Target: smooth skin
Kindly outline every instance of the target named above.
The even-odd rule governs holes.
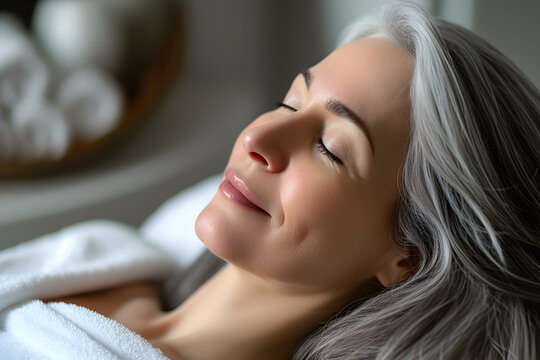
[[[270,216],[240,208],[218,194],[199,217],[196,228],[198,234],[212,252],[230,262],[256,275],[317,290],[350,286],[377,276],[387,286],[395,279],[385,266],[397,259],[392,224],[398,192],[398,173],[407,149],[410,111],[408,98],[412,61],[407,53],[387,39],[365,39],[342,47],[311,69],[312,78],[309,90],[303,76],[297,76],[283,102],[297,111],[282,107],[260,116],[241,133],[234,147],[228,166],[236,171],[259,200],[259,204]],[[350,120],[326,109],[327,102],[337,100],[362,117],[372,139],[374,154],[364,132]],[[321,153],[315,141],[320,137],[327,148],[344,163],[337,164]]]
[[[199,216],[196,226],[197,233],[211,251],[229,263],[174,311],[161,313],[158,295],[141,287],[141,296],[124,296],[130,287],[91,295],[93,299],[72,297],[63,300],[88,306],[139,333],[174,359],[290,359],[299,343],[321,323],[354,300],[371,296],[385,287],[390,287],[405,279],[412,269],[409,250],[397,244],[394,237],[394,220],[400,172],[407,150],[410,131],[409,89],[414,63],[410,55],[388,39],[374,38],[355,41],[336,50],[321,62],[295,79],[281,106],[259,117],[239,135],[227,166],[249,189],[262,211],[240,205],[220,190]],[[141,321],[134,320],[132,313],[141,313]],[[351,119],[358,116],[362,125]]]

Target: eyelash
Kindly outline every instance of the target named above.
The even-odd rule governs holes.
[[[283,107],[295,112],[298,110],[282,102],[277,102],[277,107]]]
[[[327,149],[323,142],[321,138],[316,138],[315,142],[318,149],[320,153],[327,157],[333,162],[338,163],[336,164],[342,165],[343,163],[341,159]]]
[[[338,157],[326,148],[322,139],[323,138],[316,138],[315,141],[315,146],[316,144],[318,150],[321,154],[325,156],[333,162],[342,165],[343,161]],[[283,107],[292,111],[296,111],[298,110],[286,104],[281,102],[277,102],[277,106],[279,107]]]

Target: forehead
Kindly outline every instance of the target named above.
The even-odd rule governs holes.
[[[410,54],[387,38],[368,38],[354,41],[337,49],[312,69],[314,77],[313,87],[316,92],[322,94],[331,94],[352,107],[358,109],[368,118],[375,118],[384,117],[386,112],[400,106],[408,105],[410,82],[414,65],[413,59]]]

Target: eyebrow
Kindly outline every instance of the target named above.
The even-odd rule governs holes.
[[[327,109],[337,115],[351,121],[361,129],[364,133],[368,139],[372,153],[373,155],[375,152],[373,141],[370,132],[367,126],[365,121],[357,114],[348,107],[338,100],[334,98],[327,101],[326,106]],[[305,69],[300,72],[305,81],[308,91],[313,80],[313,75],[309,69]]]
[[[310,70],[309,69],[305,69],[301,71],[301,74],[304,78],[307,88],[309,89],[311,85],[312,81],[312,74]]]

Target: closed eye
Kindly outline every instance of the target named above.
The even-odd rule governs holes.
[[[322,138],[315,138],[315,143],[319,152],[331,160],[331,161],[336,163],[340,165],[343,165],[343,161],[338,157],[330,151],[328,149],[324,144]]]
[[[316,145],[319,152],[331,160],[331,161],[340,165],[343,165],[343,161],[338,157],[330,151],[328,149],[325,145],[322,139],[323,138],[316,138],[315,141],[315,145]],[[277,102],[277,107],[282,107],[290,110],[295,112],[298,110],[282,102]]]
[[[292,111],[296,112],[298,110],[282,102],[277,102],[277,107],[283,107]]]

